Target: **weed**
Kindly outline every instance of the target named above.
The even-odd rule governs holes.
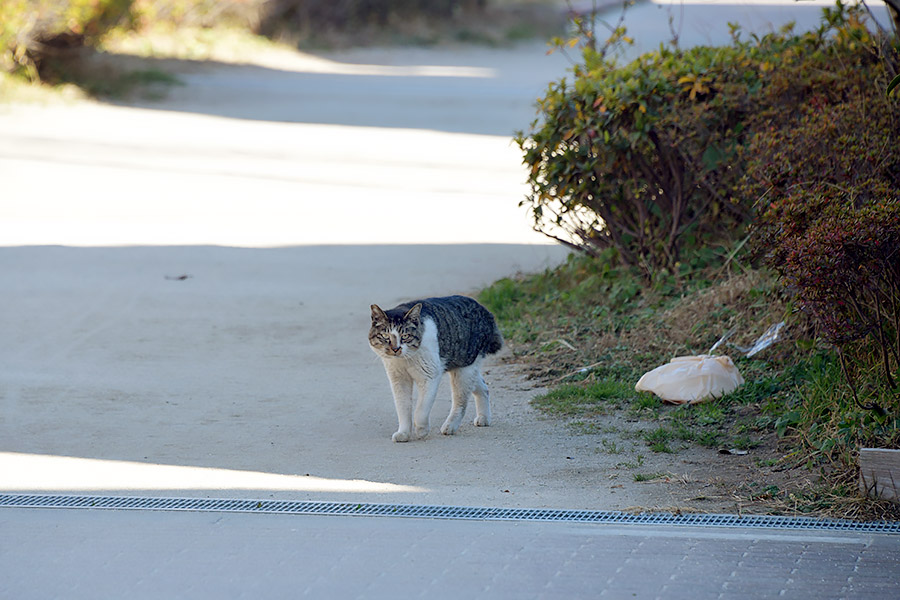
[[[622,462],[617,464],[615,468],[620,468],[633,469],[640,468],[644,463],[644,459],[643,455],[638,454],[636,457],[634,462]]]
[[[665,442],[660,441],[658,442],[654,442],[649,445],[651,451],[658,453],[674,453],[675,451]]]
[[[659,428],[644,434],[644,438],[648,443],[651,450],[658,453],[672,453],[675,451],[668,445],[672,440],[677,437],[673,431],[664,427]]]
[[[601,433],[602,429],[601,425],[593,422],[578,420],[568,423],[568,427],[577,434],[582,435],[592,435]]]
[[[695,405],[690,407],[693,419],[698,425],[705,426],[719,426],[725,422],[727,415],[725,409],[721,406],[719,402],[708,402]]]
[[[605,452],[608,454],[613,454],[617,455],[622,453],[625,449],[614,441],[609,439],[604,439],[601,443]]]
[[[641,393],[631,403],[629,407],[629,412],[635,415],[640,415],[643,413],[649,413],[653,415],[657,414],[658,410],[662,405],[661,401],[654,395],[647,393]]]
[[[664,427],[660,427],[655,430],[645,433],[644,438],[647,441],[651,443],[656,442],[666,442],[670,441],[674,438],[672,431]]]
[[[704,431],[695,436],[695,441],[700,445],[707,448],[714,448],[719,446],[720,434],[714,431]]]
[[[760,441],[751,439],[747,436],[740,436],[731,439],[728,443],[729,448],[732,448],[740,450],[748,450],[756,447],[760,445]]]

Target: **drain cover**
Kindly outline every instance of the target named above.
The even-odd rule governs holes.
[[[268,513],[307,515],[345,515],[407,517],[476,520],[528,521],[609,524],[639,524],[747,528],[824,530],[900,534],[900,522],[890,521],[860,522],[856,521],[783,516],[713,514],[631,513],[615,511],[466,507],[362,503],[344,503],[206,498],[177,498],[64,495],[0,494],[0,507],[37,508],[104,509]]]

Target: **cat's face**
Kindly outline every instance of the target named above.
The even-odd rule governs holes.
[[[389,315],[376,305],[371,305],[372,315],[372,321],[369,333],[369,343],[373,350],[380,356],[389,358],[406,356],[417,351],[422,341],[421,304],[417,304],[401,316],[393,314]]]

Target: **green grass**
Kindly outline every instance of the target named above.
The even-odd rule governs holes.
[[[690,429],[681,425],[677,425],[674,427],[667,427],[663,426],[651,431],[645,433],[643,437],[653,452],[662,453],[674,453],[676,450],[670,445],[676,441],[692,441],[696,435]]]
[[[650,424],[637,437],[654,453],[676,453],[688,447],[748,450],[759,469],[807,466],[810,474],[797,480],[824,477],[821,489],[846,489],[850,501],[858,503],[854,488],[843,483],[855,466],[855,452],[861,443],[900,448],[900,414],[883,415],[856,407],[833,352],[804,336],[807,326],[801,313],[792,313],[771,273],[751,272],[736,276],[715,270],[676,284],[665,277],[646,285],[632,271],[612,266],[608,260],[573,257],[559,267],[533,276],[503,279],[484,290],[479,299],[493,311],[515,354],[536,369],[552,389],[532,401],[546,415],[573,422],[575,432],[590,435],[605,433],[606,416],[614,415]],[[726,345],[746,383],[725,397],[693,405],[675,406],[665,404],[652,394],[634,392],[633,385],[643,372],[669,361],[674,355],[703,353],[732,326],[746,333],[731,340],[746,346],[770,324],[786,318],[790,338],[747,360]],[[746,490],[749,498],[780,502],[795,497],[797,507],[845,506],[831,495],[812,489],[777,492],[764,487]],[[614,440],[603,440],[597,451],[615,454],[624,448]],[[637,469],[641,464],[626,461],[617,467]],[[877,401],[890,406],[890,398],[882,397]],[[861,373],[862,385],[866,385],[868,373]],[[625,438],[629,432],[619,430],[618,437]],[[774,434],[778,435],[779,447],[773,445]],[[564,339],[572,348],[557,342]]]
[[[616,455],[624,453],[624,448],[620,445],[614,441],[609,439],[603,439],[601,444],[605,453],[610,454]]]
[[[624,382],[606,380],[584,385],[569,384],[558,387],[533,399],[531,403],[536,408],[547,414],[568,417],[593,417],[605,414],[612,408],[616,408],[637,395],[632,386]]]
[[[747,436],[738,436],[731,439],[728,444],[729,448],[740,450],[749,450],[760,445],[760,442]]]
[[[637,416],[645,415],[652,416],[657,416],[663,405],[661,400],[653,394],[647,393],[640,393],[628,407],[631,414]]]
[[[635,469],[639,468],[643,466],[645,461],[643,455],[638,454],[634,461],[627,461],[616,464],[616,468]]]

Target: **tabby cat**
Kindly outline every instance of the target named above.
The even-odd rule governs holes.
[[[452,435],[456,433],[463,418],[469,398],[474,395],[476,408],[475,426],[489,426],[491,419],[489,392],[480,370],[481,363],[486,355],[496,353],[502,348],[503,340],[492,314],[475,300],[461,295],[426,299],[405,303],[386,311],[375,305],[371,305],[371,324],[369,342],[372,349],[382,360],[392,388],[399,425],[391,440],[405,443],[414,437],[423,439],[430,430],[429,417],[443,373],[449,371],[452,390],[451,411],[441,427],[441,434]],[[417,402],[413,397],[414,383],[418,393]]]

